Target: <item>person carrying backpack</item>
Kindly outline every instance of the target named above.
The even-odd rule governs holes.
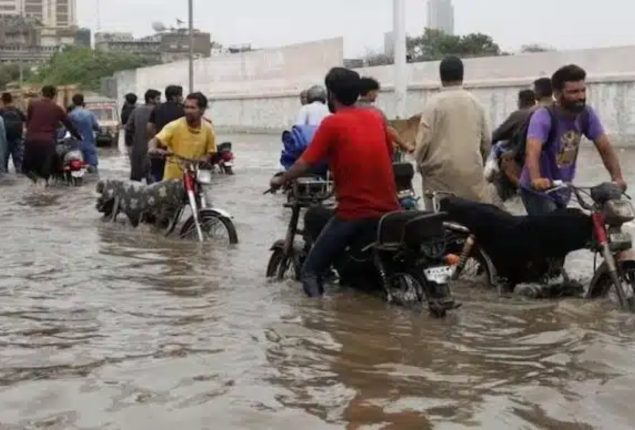
[[[546,195],[545,191],[553,187],[553,180],[572,182],[575,178],[577,158],[582,135],[593,141],[613,181],[625,190],[626,184],[623,178],[619,161],[612,147],[599,118],[593,109],[586,104],[586,72],[577,65],[567,65],[556,71],[551,80],[556,101],[554,105],[540,108],[532,116],[528,124],[524,165],[520,179],[521,196],[527,212],[530,216],[546,214],[567,206],[571,197],[570,193],[564,190]]]
[[[519,93],[518,105],[519,109],[511,114],[507,120],[494,131],[492,140],[493,144],[492,152],[486,165],[486,178],[495,185],[500,198],[504,201],[518,194],[519,181],[524,163],[528,128],[531,117],[536,111],[542,107],[552,106],[554,102],[551,78],[538,78],[533,84],[533,90],[524,90]]]
[[[0,110],[0,116],[3,117],[6,133],[7,146],[2,158],[3,164],[0,169],[6,172],[8,169],[9,158],[11,158],[16,172],[19,173],[21,172],[24,150],[23,135],[24,125],[26,121],[26,117],[18,108],[13,105],[13,97],[9,92],[4,92],[1,97],[3,106]]]

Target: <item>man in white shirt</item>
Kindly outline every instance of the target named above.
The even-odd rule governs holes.
[[[326,97],[327,99],[326,90],[321,86],[317,85],[310,88],[307,92],[308,104],[304,105],[300,110],[294,125],[299,126],[311,126],[318,127],[321,123],[323,119],[330,115],[329,109],[326,103]]]

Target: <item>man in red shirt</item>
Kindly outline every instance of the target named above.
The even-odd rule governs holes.
[[[316,133],[314,139],[300,159],[286,173],[271,180],[271,189],[276,189],[308,172],[313,166],[327,159],[335,182],[335,192],[338,204],[336,214],[325,227],[312,249],[303,267],[302,280],[305,292],[312,297],[323,295],[322,276],[331,265],[333,257],[343,251],[368,223],[369,219],[378,218],[385,214],[399,209],[392,165],[392,148],[385,123],[381,115],[374,110],[354,107],[359,95],[360,77],[356,72],[343,68],[334,68],[327,75],[325,81],[328,92],[329,107],[333,115],[324,119]]]
[[[22,172],[36,182],[38,177],[48,182],[49,177],[53,174],[58,162],[56,148],[56,133],[61,122],[73,137],[81,141],[81,136],[69,119],[65,111],[53,101],[57,92],[54,86],[44,86],[42,90],[42,97],[30,103],[27,112],[27,129],[25,141],[25,149]]]

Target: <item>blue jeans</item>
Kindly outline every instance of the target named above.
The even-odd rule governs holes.
[[[89,165],[96,168],[98,165],[98,157],[97,150],[95,142],[82,141],[81,146],[81,151],[85,162]]]
[[[302,272],[302,281],[305,292],[311,297],[321,296],[323,292],[322,276],[330,267],[334,261],[346,248],[352,241],[368,224],[368,220],[355,220],[347,221],[339,219],[335,215],[323,229],[311,250],[304,264]]]
[[[8,171],[9,157],[11,157],[16,173],[20,173],[22,168],[22,164],[24,153],[24,144],[22,139],[18,138],[19,139],[8,139],[8,151],[6,156],[4,160],[4,167]]]
[[[528,215],[533,216],[546,215],[560,209],[566,208],[566,204],[557,201],[545,195],[541,194],[521,188],[520,191],[522,200]]]

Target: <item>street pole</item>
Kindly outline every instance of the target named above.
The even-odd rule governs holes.
[[[193,21],[193,0],[189,0],[189,92],[192,93],[194,92],[194,44]]]
[[[396,105],[396,114],[398,118],[405,118],[406,112],[407,82],[406,42],[406,32],[405,27],[406,21],[405,4],[405,0],[393,0],[393,14],[394,26],[393,30],[394,42],[394,88]]]

